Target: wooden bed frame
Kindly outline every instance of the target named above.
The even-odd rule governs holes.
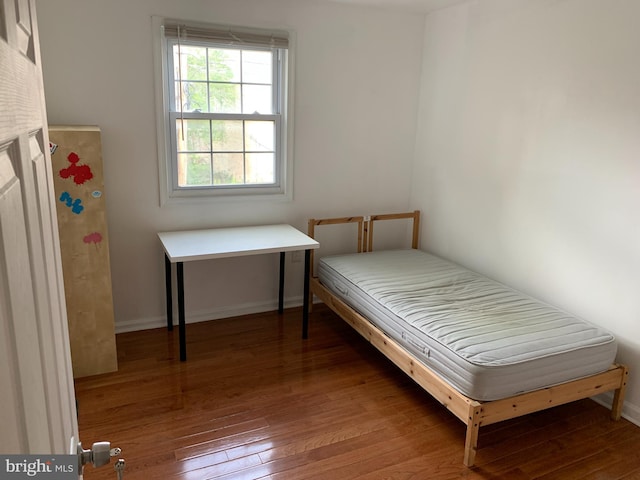
[[[511,397],[493,401],[476,401],[460,393],[364,317],[334,295],[321,284],[315,273],[312,260],[310,287],[310,295],[315,295],[327,305],[366,339],[466,425],[466,436],[463,463],[469,467],[473,466],[477,449],[479,431],[480,427],[610,391],[615,391],[612,405],[611,416],[612,420],[619,420],[621,416],[628,373],[627,366],[614,364],[605,372],[554,386]],[[357,223],[357,253],[373,251],[373,227],[375,221],[405,219],[413,220],[412,248],[418,249],[420,211],[405,213],[320,219],[310,219],[308,223],[308,235],[314,238],[316,226]]]

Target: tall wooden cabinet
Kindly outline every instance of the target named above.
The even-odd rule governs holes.
[[[107,224],[104,191],[100,128],[92,126],[50,126],[49,132],[61,251],[74,378],[83,377],[117,370],[117,360]]]

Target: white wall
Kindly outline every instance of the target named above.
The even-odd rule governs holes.
[[[619,360],[631,368],[625,414],[640,424],[640,102],[640,63],[638,59],[640,4],[637,0],[481,0],[433,13],[426,18],[420,104],[411,203],[424,213],[422,246],[518,288],[611,330],[619,339]]]
[[[50,124],[94,124],[102,127],[105,180],[116,324],[118,330],[164,325],[164,266],[156,231],[239,225],[289,222],[305,232],[308,217],[400,211],[408,209],[410,180],[424,22],[421,16],[297,0],[124,0],[95,1],[75,0],[41,0],[37,2],[48,114]],[[292,28],[297,32],[295,110],[294,201],[278,203],[218,201],[214,203],[159,207],[154,106],[151,15],[262,27]],[[186,264],[187,320],[206,319],[238,313],[274,309],[277,302],[277,255]],[[298,263],[288,265],[287,304],[301,303],[302,266]]]

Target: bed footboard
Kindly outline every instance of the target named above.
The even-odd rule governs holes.
[[[360,314],[324,287],[317,277],[312,274],[310,281],[310,292],[323,302],[431,395],[466,425],[466,433],[463,462],[466,466],[473,467],[478,446],[478,440],[480,427],[506,420],[610,391],[615,391],[611,413],[611,419],[618,420],[621,416],[628,373],[627,367],[623,365],[612,365],[607,371],[584,378],[499,400],[482,402],[471,399],[456,390]],[[309,235],[313,238],[315,226],[322,225],[358,222],[358,252],[371,251],[373,247],[373,221],[389,219],[407,218],[413,220],[412,248],[418,248],[419,211],[402,214],[378,215],[367,217],[348,217],[309,221]]]

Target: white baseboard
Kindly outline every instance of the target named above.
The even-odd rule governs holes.
[[[622,417],[628,420],[638,426],[640,426],[640,407],[632,404],[627,401],[625,401],[623,405]],[[613,392],[607,392],[602,394],[592,397],[593,400],[602,405],[610,409],[613,403]]]
[[[268,312],[277,310],[278,306],[277,301],[268,301],[270,302],[249,303],[227,307],[204,311],[190,312],[186,314],[185,322],[188,324],[250,314]],[[115,323],[115,334],[137,331],[160,328],[166,327],[166,316],[160,316],[143,318],[120,322]],[[284,308],[288,308],[297,307],[302,305],[302,296],[285,299],[284,303]],[[174,312],[174,325],[178,324],[177,315]]]

